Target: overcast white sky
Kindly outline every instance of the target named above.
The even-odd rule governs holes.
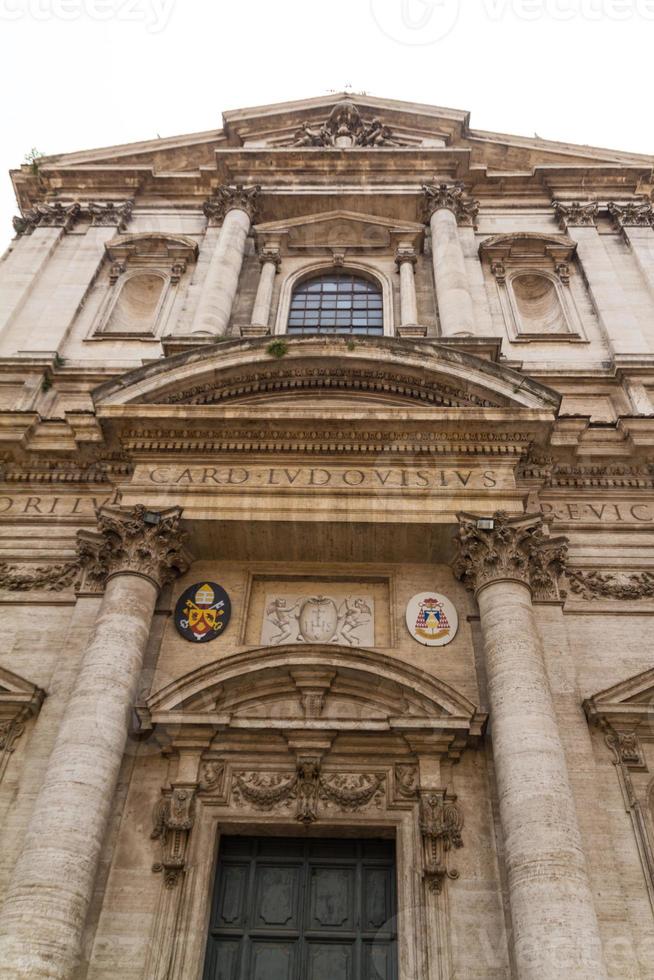
[[[50,154],[209,129],[220,125],[222,110],[325,94],[350,84],[355,91],[472,111],[472,127],[654,153],[651,101],[654,0],[235,0],[0,0],[0,73],[5,117],[0,152],[0,249],[12,235],[10,220],[16,209],[7,170],[20,164],[31,147]]]

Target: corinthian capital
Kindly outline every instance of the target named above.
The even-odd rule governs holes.
[[[68,230],[73,227],[81,209],[78,203],[63,204],[58,202],[39,204],[25,212],[22,216],[13,218],[14,229],[18,235],[30,234],[38,227],[58,227]]]
[[[555,201],[552,205],[563,229],[570,227],[577,227],[594,226],[598,211],[598,206],[597,202],[583,203],[576,201],[565,204],[559,201]]]
[[[650,227],[654,226],[654,208],[649,200],[630,202],[620,205],[615,202],[608,202],[608,209],[610,214],[619,228],[630,227]]]
[[[132,215],[134,203],[131,199],[123,202],[105,202],[103,203],[91,202],[83,206],[83,210],[91,217],[91,222],[92,226],[114,226],[119,230],[123,230],[130,220]]]
[[[469,514],[459,514],[459,530],[455,540],[459,551],[453,564],[454,574],[475,592],[493,582],[504,580],[520,581],[530,587],[535,599],[558,599],[558,578],[564,567],[567,551],[567,540],[562,537],[551,538],[545,533],[542,519],[539,515],[512,517],[499,511],[492,520],[481,519]]]
[[[239,209],[248,214],[251,222],[255,220],[258,203],[258,196],[261,189],[259,185],[247,186],[239,184],[235,185],[223,185],[218,188],[214,197],[204,203],[203,210],[211,225],[222,222],[225,216],[230,210]]]
[[[97,531],[78,531],[78,552],[81,563],[91,578],[97,581],[122,573],[130,573],[142,575],[161,587],[186,571],[190,564],[189,557],[184,548],[184,535],[179,526],[182,510],[176,507],[160,512],[149,511],[140,504],[132,508],[112,506],[101,507],[97,512]]]
[[[426,222],[430,219],[433,213],[438,210],[445,209],[449,210],[453,213],[460,224],[475,224],[477,215],[479,211],[479,202],[465,196],[464,185],[459,183],[449,184],[442,183],[437,185],[423,185],[422,189],[424,194],[423,212]]]

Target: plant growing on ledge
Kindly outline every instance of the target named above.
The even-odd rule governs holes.
[[[278,359],[284,357],[288,351],[288,347],[287,342],[281,339],[278,339],[271,342],[266,349],[268,354]]]
[[[38,175],[39,171],[39,160],[47,155],[45,154],[33,146],[30,151],[25,156],[25,161],[29,164],[34,175]]]

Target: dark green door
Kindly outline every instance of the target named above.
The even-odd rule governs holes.
[[[221,842],[205,965],[205,980],[396,980],[396,916],[394,844],[383,841],[224,837]]]

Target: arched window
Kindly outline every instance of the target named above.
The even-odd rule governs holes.
[[[332,272],[302,281],[294,290],[291,302],[287,329],[290,334],[344,334],[383,335],[383,303],[381,286],[372,280],[344,272]]]

